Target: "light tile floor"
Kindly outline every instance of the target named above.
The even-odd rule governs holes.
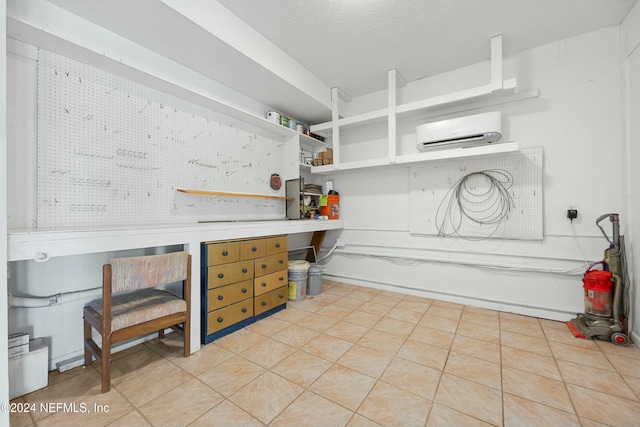
[[[115,354],[112,364],[112,390],[101,395],[99,367],[77,368],[61,374],[50,372],[48,387],[13,401],[35,405],[36,412],[11,414],[12,427],[35,426],[351,426],[640,426],[640,351],[636,346],[618,347],[609,342],[575,339],[564,323],[534,318],[338,283],[325,279],[323,294],[290,304],[287,309],[208,345],[188,358],[182,358],[181,342],[172,334],[161,341],[156,339]],[[40,404],[65,403],[54,412],[40,411]]]

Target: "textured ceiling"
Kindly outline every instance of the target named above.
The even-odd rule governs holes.
[[[340,88],[353,97],[386,87],[386,71],[395,67],[408,82],[488,59],[490,52],[490,37],[503,34],[503,54],[507,55],[532,47],[606,27],[618,25],[636,0],[361,0],[218,0],[223,5],[314,73],[330,86]]]
[[[338,87],[352,97],[384,89],[387,83],[387,70],[396,68],[407,82],[486,60],[490,54],[490,37],[503,34],[503,52],[505,56],[533,47],[606,27],[618,25],[637,0],[318,0],[217,0],[224,6],[301,64],[329,87]],[[321,105],[251,61],[159,0],[48,0],[62,8],[218,81],[267,105],[285,110],[293,108],[308,121],[322,121],[329,117],[326,105]]]

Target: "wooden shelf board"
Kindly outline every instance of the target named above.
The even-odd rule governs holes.
[[[206,195],[221,196],[236,197],[259,198],[267,199],[288,200],[293,200],[293,198],[284,196],[274,195],[257,194],[253,193],[231,192],[212,191],[208,190],[188,189],[184,189],[178,188],[177,191],[183,193],[197,195]]]

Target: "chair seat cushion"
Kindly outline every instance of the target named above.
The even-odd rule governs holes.
[[[131,292],[117,294],[112,296],[112,314],[111,329],[114,331],[145,322],[173,314],[178,313],[186,312],[187,306],[184,300],[166,291],[152,288],[148,288]],[[98,299],[90,302],[87,306],[91,307],[102,315],[102,299]]]

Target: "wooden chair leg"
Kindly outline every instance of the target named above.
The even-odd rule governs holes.
[[[184,351],[184,357],[189,357],[190,355],[190,322],[188,318],[184,323],[183,331]]]
[[[158,331],[158,338],[160,339],[164,338],[165,334],[164,328]]]
[[[85,318],[84,323],[84,343],[85,343],[92,339],[92,328],[88,321]],[[86,366],[91,365],[92,361],[92,353],[85,344],[83,344],[84,352],[84,363]]]
[[[102,352],[102,393],[107,393],[110,389],[110,376],[111,372],[110,368],[111,356],[111,343],[109,337],[103,336],[101,354]]]

